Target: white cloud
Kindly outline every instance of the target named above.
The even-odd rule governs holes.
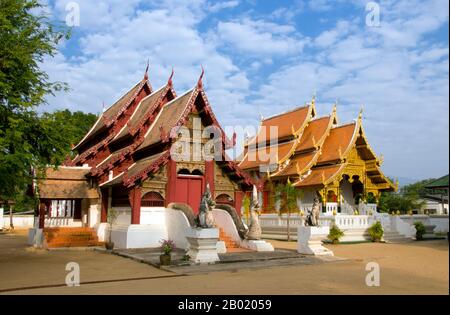
[[[232,46],[232,48],[242,52],[257,55],[288,55],[300,52],[304,46],[307,40],[299,38],[295,33],[295,28],[291,25],[284,25],[258,20],[256,21],[246,18],[240,21],[225,22],[219,21],[217,31],[219,39],[220,40]]]
[[[209,11],[215,13],[224,9],[228,9],[236,7],[239,5],[239,1],[233,0],[229,1],[227,1],[215,3],[215,4],[210,6],[209,9]]]
[[[387,174],[418,178],[423,178],[440,175],[448,170],[448,130],[449,126],[448,115],[449,84],[448,73],[448,45],[430,45],[422,44],[427,33],[440,27],[449,21],[442,17],[436,22],[435,16],[446,16],[438,14],[439,6],[434,6],[435,11],[415,9],[409,14],[385,16],[381,28],[375,30],[341,22],[334,28],[323,32],[313,40],[314,47],[320,51],[311,56],[306,48],[301,59],[272,74],[266,84],[262,85],[256,94],[260,97],[253,101],[253,107],[261,109],[265,116],[285,110],[309,99],[314,90],[318,93],[318,111],[327,115],[334,100],[339,99],[338,113],[342,122],[355,118],[361,104],[365,105],[365,127],[369,140],[377,153],[384,153],[385,159],[384,169]],[[416,27],[406,28],[415,21],[425,21],[421,31]],[[393,2],[390,6],[394,12],[400,11]]]

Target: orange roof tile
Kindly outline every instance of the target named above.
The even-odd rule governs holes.
[[[305,123],[309,119],[308,115],[310,112],[311,107],[309,104],[308,106],[300,107],[288,112],[274,116],[273,116],[262,121],[258,135],[250,142],[255,143],[267,142],[271,139],[277,138],[280,139],[292,136],[292,130],[298,131]],[[277,127],[277,133],[271,131],[271,126]]]
[[[305,168],[310,168],[315,161],[319,155],[319,151],[310,152],[305,154],[300,154],[295,156],[290,160],[288,165],[284,168],[278,172],[273,174],[272,177],[298,176],[298,171],[305,171]]]
[[[151,89],[150,84],[146,81],[141,80],[127,92],[117,101],[103,112],[99,117],[94,125],[88,132],[84,137],[74,148],[75,149],[79,148],[79,147],[94,135],[105,127],[106,127],[105,119],[108,120],[115,119],[116,115],[119,113],[123,106],[130,102],[131,98],[137,94],[142,87],[146,84],[150,87],[150,91]]]
[[[133,114],[130,118],[127,124],[124,125],[124,126],[115,139],[119,139],[125,136],[130,133],[130,128],[136,128],[142,118],[150,111],[154,111],[157,104],[156,103],[160,98],[165,91],[166,85],[143,99],[138,105],[135,110]]]
[[[329,136],[325,140],[322,146],[322,153],[318,160],[318,164],[319,163],[331,161],[335,161],[340,159],[341,154],[343,155],[349,148],[353,144],[352,141],[354,138],[355,132],[358,125],[356,122],[337,127],[331,129]]]
[[[242,169],[250,169],[257,168],[261,165],[267,165],[276,163],[285,159],[289,157],[297,143],[297,141],[290,141],[284,143],[273,146],[266,146],[256,149],[258,150],[250,149],[242,160],[239,165]]]
[[[196,89],[191,89],[190,91],[166,104],[156,118],[154,122],[147,132],[147,133],[143,142],[136,150],[140,150],[144,148],[154,144],[160,141],[161,137],[161,127],[165,133],[169,133],[178,121],[187,107],[189,101],[195,90]]]
[[[302,180],[298,181],[293,185],[297,187],[320,186],[333,180],[334,177],[341,171],[345,164],[336,164],[336,165],[321,167],[312,169],[310,174],[308,175]]]
[[[330,122],[333,117],[329,116],[326,117],[322,117],[317,119],[311,120],[309,124],[302,133],[298,146],[296,147],[296,151],[301,151],[309,149],[314,148],[314,140],[316,144],[325,136],[329,126],[331,126]]]

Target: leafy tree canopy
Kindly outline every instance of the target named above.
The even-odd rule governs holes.
[[[48,76],[40,67],[45,57],[51,57],[56,53],[58,43],[64,38],[68,38],[69,32],[64,28],[50,23],[47,17],[41,13],[37,13],[43,7],[35,0],[0,0],[0,7],[0,175],[0,200],[16,200],[18,196],[23,195],[32,180],[31,170],[41,171],[46,164],[58,164],[66,153],[66,142],[61,142],[61,134],[54,134],[55,128],[39,117],[37,107],[45,103],[45,96],[67,88],[65,84],[58,82],[50,82]]]

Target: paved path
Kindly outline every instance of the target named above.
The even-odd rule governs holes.
[[[285,266],[273,266],[269,268],[240,269],[236,268],[224,271],[182,276],[122,257],[91,251],[40,251],[30,250],[25,244],[25,237],[0,235],[0,289],[26,287],[49,284],[49,287],[3,292],[3,294],[222,294],[226,295],[233,294],[449,294],[449,267],[448,244],[446,240],[415,242],[400,244],[377,244],[369,243],[346,245],[327,245],[337,256],[349,259],[345,261],[317,264],[288,264],[288,258]],[[80,262],[82,286],[78,287],[51,286],[55,284],[63,285],[66,273],[65,264],[70,261]],[[381,287],[369,287],[365,285],[366,264],[371,261],[379,263],[381,270]],[[296,244],[273,240],[275,248],[294,249]],[[132,278],[142,278],[137,281]]]

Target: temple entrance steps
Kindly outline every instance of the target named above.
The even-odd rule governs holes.
[[[53,228],[44,228],[44,246],[47,248],[72,247],[76,247],[99,246],[104,243],[98,241],[98,237],[95,230],[91,228],[83,227],[57,227]]]
[[[400,234],[397,232],[385,231],[383,237],[386,242],[405,242],[413,240],[410,238],[405,237],[405,236]]]
[[[227,249],[235,249],[241,247],[234,241],[233,241],[231,237],[226,234],[222,228],[219,228],[219,240],[225,242],[225,245]]]

